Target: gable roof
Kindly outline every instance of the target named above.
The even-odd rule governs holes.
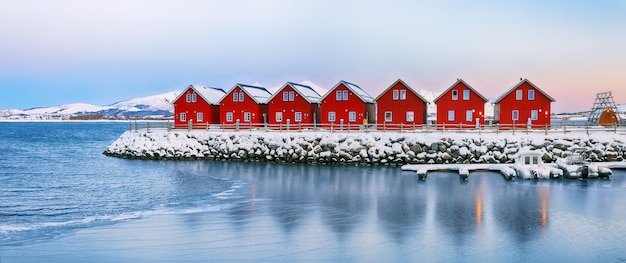
[[[397,84],[399,83],[403,85],[405,87],[411,92],[416,95],[419,99],[426,103],[431,103],[423,97],[403,81],[400,79],[398,79],[382,92],[380,93],[378,97],[375,98],[375,101],[377,101],[393,87]]]
[[[197,85],[190,85],[182,91],[173,101],[174,102],[178,101],[184,94],[185,96],[185,91],[191,88],[198,94],[208,103],[214,105],[218,105],[222,98],[226,93],[223,89],[219,88],[209,87]]]
[[[524,78],[523,80],[522,80],[518,83],[510,88],[504,93],[499,97],[498,97],[494,103],[495,104],[497,104],[503,99],[515,90],[525,82],[531,85],[534,89],[538,91],[545,96],[552,102],[556,102],[554,101],[556,100],[528,80]]]
[[[266,88],[257,86],[249,85],[245,84],[237,83],[228,93],[232,92],[235,88],[239,87],[258,104],[266,104],[271,96],[272,96],[272,93],[267,90]]]
[[[281,90],[288,86],[292,87],[296,92],[308,102],[311,103],[318,103],[321,99],[321,95],[314,90],[314,89],[309,86],[297,83],[292,82],[288,82],[285,84],[272,95],[267,101],[268,102],[278,95],[279,94]]]
[[[484,102],[488,102],[488,99],[481,94],[461,79],[457,79],[457,81],[447,89],[440,94],[439,96],[434,99],[434,102],[437,103],[437,102],[441,97],[447,93],[456,86],[461,83],[463,84],[471,90],[481,98]]]
[[[320,99],[321,100],[325,99],[329,94],[333,93],[336,88],[340,85],[342,84],[359,97],[363,102],[368,103],[374,103],[374,98],[373,98],[357,85],[343,80],[341,80]]]

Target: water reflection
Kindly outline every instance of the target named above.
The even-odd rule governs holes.
[[[520,242],[526,242],[538,238],[548,224],[549,212],[548,207],[550,195],[550,189],[549,185],[545,185],[537,186],[535,182],[523,181],[503,185],[505,186],[500,196],[495,197],[493,211],[495,219],[500,225],[503,230],[511,235]]]
[[[503,247],[518,247],[517,255],[527,253],[541,240],[551,239],[547,234],[551,228],[564,229],[575,228],[575,220],[562,221],[573,213],[599,223],[604,219],[626,216],[626,211],[613,201],[625,198],[623,176],[616,177],[612,180],[578,181],[574,180],[536,181],[506,181],[497,174],[489,173],[473,173],[468,181],[462,183],[456,173],[431,173],[426,181],[418,181],[414,173],[407,173],[393,167],[314,166],[310,165],[220,162],[201,162],[195,164],[179,164],[173,169],[183,171],[186,165],[195,170],[188,175],[177,175],[174,184],[179,192],[191,191],[200,194],[204,188],[212,184],[209,179],[203,182],[202,176],[225,179],[229,182],[240,182],[242,186],[222,201],[228,205],[226,213],[228,220],[235,230],[244,233],[249,225],[262,225],[279,230],[285,237],[303,238],[304,233],[311,234],[311,226],[320,235],[333,234],[331,240],[347,244],[355,240],[378,240],[377,246],[391,239],[391,244],[401,244],[414,248],[423,247],[434,244],[463,248],[455,252],[448,247],[445,251],[451,258],[464,256],[467,251],[495,251]],[[604,191],[608,188],[618,188],[617,191]],[[253,233],[259,230],[248,228]],[[552,239],[559,236],[552,233]],[[555,218],[562,219],[555,223]]]

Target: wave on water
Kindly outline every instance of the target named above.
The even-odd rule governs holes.
[[[245,183],[238,181],[230,181],[230,187],[223,191],[206,196],[210,199],[201,204],[192,202],[182,203],[171,203],[158,205],[149,210],[125,212],[117,214],[90,216],[79,218],[70,218],[54,222],[60,218],[48,218],[52,221],[44,222],[38,222],[19,224],[8,223],[4,224],[0,223],[0,243],[7,245],[18,245],[38,241],[42,241],[51,238],[71,233],[77,230],[113,224],[155,216],[164,215],[182,215],[200,213],[217,212],[231,205],[223,200],[240,199],[236,191],[244,186]],[[220,180],[229,181],[227,178],[219,178]]]

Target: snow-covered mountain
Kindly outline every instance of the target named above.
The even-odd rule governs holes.
[[[83,103],[75,103],[56,106],[44,107],[40,107],[24,110],[10,109],[0,110],[0,119],[25,119],[29,120],[54,119],[61,119],[80,116],[99,116],[107,118],[146,117],[167,117],[173,115],[173,107],[172,102],[178,95],[181,91],[175,91],[166,93],[123,101],[118,102],[110,105],[100,106]]]

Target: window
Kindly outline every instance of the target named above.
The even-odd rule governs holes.
[[[340,91],[336,91],[336,99],[337,101],[341,101],[342,99],[342,92]]]
[[[187,94],[186,95],[186,102],[191,102],[191,94],[189,93]]]
[[[180,121],[182,122],[186,122],[186,113],[181,113],[180,116]]]
[[[302,120],[302,113],[300,112],[295,112],[295,117],[294,115],[295,122],[301,122]]]
[[[513,110],[512,113],[512,120],[515,121],[519,120],[519,111],[517,110]]]
[[[466,120],[467,122],[471,122],[473,119],[473,110],[467,110],[466,113]]]
[[[387,112],[386,111],[384,115],[385,121],[386,122],[392,122],[392,112],[388,111]]]
[[[276,122],[282,122],[282,112],[276,112],[275,118],[276,120]]]
[[[469,100],[470,98],[470,90],[463,90],[463,100]]]
[[[239,93],[239,101],[242,102],[244,101],[244,93],[245,92],[241,91]]]
[[[538,110],[531,110],[531,120],[538,120]]]
[[[197,120],[198,122],[202,122],[203,120],[203,114],[202,112],[198,112],[197,115]]]
[[[407,111],[406,114],[406,121],[409,122],[414,122],[414,112],[412,111]]]
[[[454,121],[455,118],[455,114],[454,110],[449,110],[448,113],[448,121]]]
[[[452,90],[452,100],[458,100],[458,90]]]
[[[525,158],[524,164],[528,165],[531,164],[530,161],[530,159],[531,161],[530,156],[525,156],[524,160]]]
[[[393,90],[393,100],[398,100],[399,98],[399,91],[397,90]]]
[[[292,91],[290,91],[289,94],[289,101],[294,101],[294,99],[295,93]]]
[[[328,121],[331,122],[335,122],[335,112],[329,112],[328,115]]]
[[[250,112],[244,112],[244,122],[250,122],[251,116]]]
[[[191,102],[196,102],[196,94],[194,93],[192,94],[191,95]]]
[[[346,101],[348,100],[348,91],[343,91],[343,100]]]
[[[288,101],[289,99],[288,94],[289,93],[285,91],[284,93],[283,91],[283,101]]]
[[[535,98],[535,90],[528,90],[528,100],[534,100]]]
[[[538,156],[533,156],[532,158],[533,164],[539,164],[539,161]]]
[[[400,90],[400,100],[406,100],[406,90],[402,89],[404,90]]]
[[[523,98],[523,90],[516,90],[516,100],[522,100]]]
[[[355,122],[356,120],[356,112],[349,112],[349,121],[351,122]]]
[[[233,100],[234,102],[238,102],[238,92],[234,92],[233,95]]]
[[[231,112],[227,112],[226,115],[226,121],[228,122],[232,122],[233,120],[233,113]]]

